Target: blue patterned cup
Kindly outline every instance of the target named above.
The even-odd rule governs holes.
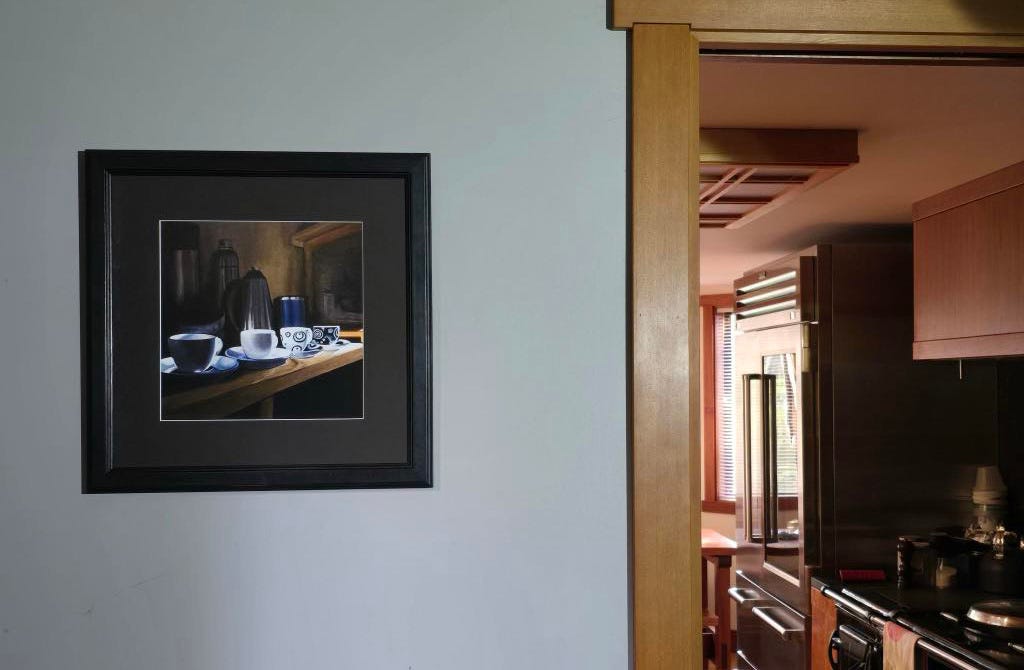
[[[316,344],[313,339],[313,332],[310,328],[304,327],[285,327],[280,329],[281,339],[281,346],[288,351],[290,355],[298,354],[313,348],[316,348]]]
[[[312,335],[313,341],[322,346],[331,346],[337,343],[340,338],[340,326],[336,325],[314,325],[312,328]]]

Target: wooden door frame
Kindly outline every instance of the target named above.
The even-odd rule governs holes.
[[[629,446],[630,663],[637,670],[695,670],[701,666],[700,547],[700,471],[698,201],[699,116],[698,61],[700,49],[820,51],[851,53],[906,52],[993,54],[1024,54],[1024,11],[1017,0],[742,0],[608,0],[608,28],[628,30],[630,118],[628,160],[629,181],[628,424]]]

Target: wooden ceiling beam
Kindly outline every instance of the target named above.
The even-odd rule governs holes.
[[[703,227],[739,228],[768,213],[859,161],[858,146],[858,131],[853,129],[780,129],[702,128],[700,132],[700,161],[706,175],[700,181],[711,186],[702,187],[700,194],[701,219]],[[749,211],[725,222],[721,220],[712,221],[707,215],[706,206],[720,202],[735,187],[743,183],[779,185],[778,192]],[[780,168],[791,168],[802,173],[789,175],[770,174]],[[707,176],[707,170],[710,166],[725,172],[721,177]]]
[[[768,186],[772,185],[785,186],[805,181],[807,177],[805,176],[785,178],[781,178],[777,175],[765,175],[763,176],[755,174],[744,182],[749,185],[764,185]],[[712,177],[700,178],[700,184],[716,183],[719,178]]]
[[[754,206],[767,204],[771,202],[773,198],[767,197],[750,197],[728,196],[724,196],[717,199],[714,204],[719,205]],[[749,178],[744,183],[750,182]]]
[[[724,227],[730,229],[740,228],[791,201],[801,193],[817,186],[841,172],[845,167],[819,169],[807,182],[794,184],[772,199],[772,201],[753,210]]]
[[[701,204],[703,206],[710,205],[716,202],[723,195],[736,186],[741,184],[755,173],[756,169],[752,167],[747,169],[719,189],[712,195],[704,200]]]
[[[702,165],[743,165],[812,167],[853,164],[859,162],[858,147],[858,131],[853,129],[758,129],[736,128],[700,128],[700,160]]]
[[[726,172],[723,176],[713,182],[709,188],[700,190],[699,194],[699,198],[701,202],[715,194],[727,184],[734,176],[740,172],[740,168],[732,168]]]

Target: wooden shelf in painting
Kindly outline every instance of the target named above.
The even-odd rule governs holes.
[[[291,238],[291,245],[305,249],[312,249],[325,243],[357,233],[361,231],[362,224],[357,222],[318,222],[308,226],[296,232]]]
[[[318,376],[357,362],[363,359],[363,344],[353,343],[332,351],[324,351],[308,359],[289,359],[282,365],[264,370],[240,370],[230,375],[224,381],[166,395],[162,400],[164,419],[173,419],[179,416],[210,419],[222,418],[254,404],[270,402],[275,394]],[[272,414],[272,407],[264,406],[261,411],[265,415]]]
[[[814,130],[702,128],[700,150],[699,222],[703,228],[739,228],[785,204],[800,194],[822,183],[859,161],[856,130]]]

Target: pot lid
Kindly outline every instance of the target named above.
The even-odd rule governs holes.
[[[967,618],[973,621],[990,626],[1002,628],[1024,629],[1024,600],[1018,599],[1002,599],[977,602],[968,609]]]

